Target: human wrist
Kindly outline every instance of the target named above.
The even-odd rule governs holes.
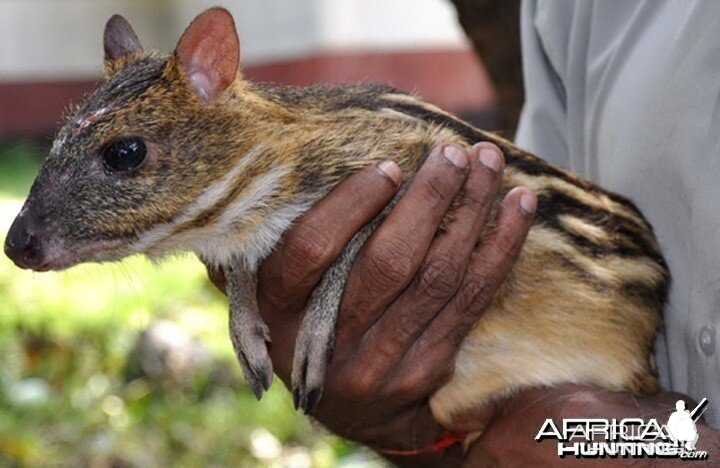
[[[435,467],[439,466],[451,468],[456,467],[461,467],[465,466],[466,461],[462,446],[456,445],[440,453],[434,452],[428,452],[410,456],[384,455],[382,456],[395,465],[402,467]]]
[[[366,427],[353,433],[346,434],[347,437],[367,445],[377,452],[409,451],[429,447],[441,438],[445,429],[433,417],[429,407],[423,407],[416,410],[407,410],[384,422],[371,426]]]
[[[348,437],[363,443],[380,455],[397,465],[404,466],[460,466],[462,462],[462,437],[449,431],[439,424],[433,417],[429,407],[425,406],[417,410],[407,411],[390,421],[371,429],[366,429],[354,435],[349,433]]]

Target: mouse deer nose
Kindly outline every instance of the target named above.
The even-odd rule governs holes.
[[[34,234],[30,228],[30,218],[24,210],[22,211],[14,221],[11,226],[5,242],[4,251],[7,256],[20,268],[33,269],[37,269],[42,266],[45,261],[45,254],[40,239]]]

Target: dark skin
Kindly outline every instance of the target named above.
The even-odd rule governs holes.
[[[429,452],[413,455],[388,455],[383,451],[423,448],[437,441],[445,429],[434,420],[427,400],[450,377],[458,348],[474,323],[481,318],[517,256],[532,223],[536,200],[530,189],[518,188],[508,193],[496,215],[497,231],[470,257],[483,227],[490,220],[490,207],[498,192],[502,171],[502,152],[492,144],[482,143],[454,158],[443,157],[445,147],[436,148],[400,201],[362,249],[349,275],[339,315],[335,350],[327,372],[324,393],[312,416],[336,434],[368,445],[399,465],[426,466],[483,466],[555,463],[559,462],[552,442],[535,443],[534,437],[545,418],[618,415],[666,418],[680,395],[667,393],[645,398],[574,385],[525,390],[508,399],[462,417],[451,430],[462,432],[485,429],[464,456],[459,443],[441,453]],[[289,385],[295,338],[309,294],[357,230],[381,211],[398,189],[403,176],[395,164],[389,162],[361,170],[348,178],[297,221],[259,271],[258,304],[273,337],[270,352],[277,375]],[[700,448],[720,457],[718,432],[700,424]],[[458,193],[462,202],[444,233],[437,234],[438,225]],[[214,282],[224,291],[222,272],[210,272]]]

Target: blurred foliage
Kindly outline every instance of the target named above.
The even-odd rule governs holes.
[[[82,265],[62,273],[34,273],[17,269],[4,255],[0,255],[0,465],[180,466],[364,466],[380,464],[370,453],[329,435],[293,410],[288,392],[278,380],[259,403],[243,382],[227,336],[227,302],[207,280],[204,269],[193,257],[172,259],[157,267],[138,257],[110,265]],[[212,360],[184,382],[160,381],[127,370],[138,334],[159,317],[174,322],[198,339],[209,352]],[[2,242],[36,172],[39,160],[27,146],[5,146],[0,149],[0,238]]]
[[[44,146],[24,141],[25,142],[10,141],[8,142],[0,142],[0,199],[20,199],[25,197],[41,163],[42,156],[47,150]]]

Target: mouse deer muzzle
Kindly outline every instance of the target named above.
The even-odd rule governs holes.
[[[112,238],[82,239],[64,235],[62,230],[57,227],[62,224],[52,219],[46,206],[31,198],[25,204],[11,226],[5,241],[4,252],[18,267],[40,272],[62,270],[86,261],[99,261],[116,259],[129,254],[122,249],[129,243],[127,239],[118,237]]]
[[[46,253],[41,236],[39,235],[40,225],[37,218],[27,208],[23,208],[14,221],[11,226],[5,242],[4,251],[7,256],[20,268],[36,270],[37,271],[42,270],[46,263]]]

